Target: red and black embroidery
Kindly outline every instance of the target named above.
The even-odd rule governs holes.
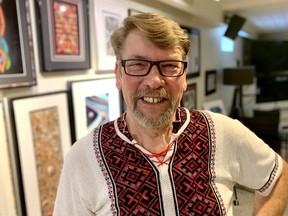
[[[178,141],[177,151],[175,154],[173,164],[173,175],[176,191],[180,214],[183,215],[221,215],[221,210],[219,207],[219,202],[216,197],[210,180],[211,178],[211,174],[209,170],[209,164],[211,147],[210,138],[210,131],[208,126],[206,120],[200,112],[192,111],[191,116],[192,120],[180,137]]]
[[[111,209],[114,215],[164,215],[158,171],[154,164],[134,146],[121,139],[116,132],[112,121],[99,128],[95,132],[95,137],[94,144],[96,156],[103,173],[106,179],[112,204]],[[211,131],[207,122],[207,118],[201,113],[193,110],[190,114],[192,119],[185,130],[178,138],[178,142],[174,149],[174,153],[169,165],[172,166],[170,175],[174,183],[174,195],[176,206],[175,215],[223,215],[223,207],[217,193],[217,189],[213,184],[212,180],[214,175],[210,166],[212,153],[215,142],[211,142]],[[181,120],[178,125],[179,129],[186,119],[185,110],[181,109],[180,112]],[[117,120],[119,128],[123,128],[122,117]]]
[[[122,140],[119,136],[116,135],[113,124],[112,122],[111,124],[107,124],[102,128],[101,137],[101,147],[107,168],[113,180],[113,185],[116,189],[113,195],[118,197],[116,205],[119,205],[120,213],[116,215],[158,215],[162,211],[161,208],[158,191],[157,175],[157,171],[153,169],[146,159],[141,154],[138,149]]]

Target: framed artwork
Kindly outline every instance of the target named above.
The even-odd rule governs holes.
[[[200,72],[201,70],[200,66],[201,61],[200,56],[200,30],[196,28],[192,28],[183,26],[181,27],[186,30],[189,35],[190,41],[191,41],[191,45],[190,50],[187,57],[188,65],[187,74],[187,78],[196,77],[200,76]]]
[[[188,108],[189,110],[192,109],[196,109],[197,107],[197,98],[196,83],[193,83],[188,85],[186,90],[183,95],[183,97],[181,101],[181,106],[184,107]]]
[[[72,138],[73,142],[74,142],[88,133],[94,128],[99,125],[117,118],[120,116],[121,106],[119,91],[116,86],[116,78],[108,78],[106,79],[98,79],[78,81],[69,82],[68,84],[71,115],[71,130]]]
[[[226,115],[227,115],[226,109],[225,109],[223,101],[220,99],[216,99],[218,100],[214,100],[208,101],[203,103],[203,109],[211,111],[216,113],[220,113]]]
[[[1,43],[0,50],[0,88],[10,88],[28,86],[36,85],[35,62],[32,31],[31,26],[31,19],[30,12],[31,6],[29,0],[3,0],[0,5],[0,39]]]
[[[56,92],[54,93],[36,95],[31,97],[11,98],[8,99],[9,108],[11,113],[11,119],[13,131],[12,137],[14,137],[14,146],[18,163],[17,168],[21,176],[18,180],[18,185],[22,186],[22,193],[21,201],[25,208],[22,213],[24,215],[32,215],[37,216],[48,215],[52,215],[58,185],[62,167],[63,160],[65,155],[71,147],[71,141],[68,108],[67,92]]]
[[[87,69],[90,68],[89,34],[88,25],[88,9],[87,0],[45,0],[47,1],[38,0],[38,12],[40,33],[42,40],[42,65],[43,71],[54,71]]]
[[[11,158],[10,149],[8,138],[7,129],[6,119],[4,113],[4,105],[3,101],[0,101],[0,171],[1,169],[0,176],[0,195],[1,193],[0,200],[0,211],[1,215],[18,215],[17,212],[15,192],[12,166],[12,162]]]
[[[122,25],[123,20],[128,16],[127,11],[128,8],[122,4],[115,1],[103,0],[94,1],[95,21],[95,32],[97,48],[97,65],[99,71],[114,71],[115,66],[116,58],[114,51],[110,42],[110,37],[113,32]]]
[[[205,95],[208,95],[213,93],[216,92],[217,78],[217,71],[215,70],[208,70],[210,71],[206,71],[205,78]]]
[[[128,11],[128,15],[131,16],[129,15],[134,15],[142,13],[143,12],[133,9],[129,8]]]

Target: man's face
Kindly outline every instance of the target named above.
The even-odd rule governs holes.
[[[179,77],[164,77],[160,74],[156,65],[154,65],[148,75],[136,77],[125,74],[124,69],[119,61],[118,61],[115,68],[116,76],[116,84],[118,89],[122,90],[127,109],[127,121],[135,121],[147,128],[157,128],[171,124],[175,117],[175,113],[183,94],[187,86],[185,73]],[[168,60],[182,60],[182,54],[180,49],[164,50],[157,47],[152,43],[138,31],[133,31],[128,35],[122,55],[122,60],[133,59],[138,59],[155,61]]]

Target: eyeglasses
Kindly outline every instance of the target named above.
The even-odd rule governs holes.
[[[122,60],[120,61],[125,73],[130,76],[145,76],[149,74],[153,65],[156,65],[158,69],[160,74],[164,77],[177,77],[182,76],[184,72],[187,67],[187,62],[182,61],[178,60],[172,60],[154,61],[144,60],[132,59],[128,59],[126,60]]]

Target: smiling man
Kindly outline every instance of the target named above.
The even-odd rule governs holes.
[[[179,106],[183,93],[186,89],[186,75],[187,65],[186,58],[190,45],[188,35],[178,24],[171,20],[153,13],[142,13],[137,15],[127,17],[124,22],[124,26],[116,30],[111,37],[111,42],[116,54],[115,70],[117,88],[122,91],[127,109],[118,119],[96,127],[93,131],[75,143],[65,159],[56,201],[54,215],[151,215],[233,215],[233,187],[237,183],[255,190],[255,215],[281,215],[286,207],[288,192],[287,188],[288,174],[286,162],[266,144],[238,121],[225,116],[207,111],[189,110]]]

